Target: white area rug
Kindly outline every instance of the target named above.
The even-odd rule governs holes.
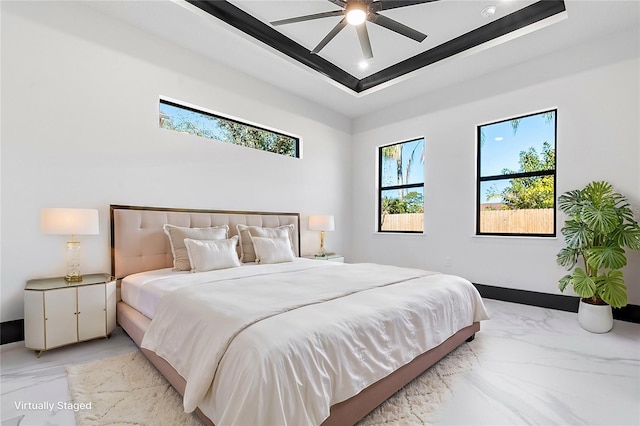
[[[479,365],[479,354],[481,346],[479,338],[472,342],[463,344],[425,372],[404,387],[359,422],[356,426],[397,425],[409,426],[418,425],[432,425],[437,417],[437,412],[452,395],[454,390],[456,379]]]
[[[81,426],[130,425],[175,425],[196,426],[201,424],[195,416],[184,413],[180,396],[139,350],[86,364],[67,367],[70,394],[74,403],[91,403],[91,410],[77,410],[76,415],[77,424]]]
[[[79,426],[130,425],[201,425],[195,416],[183,412],[181,398],[139,351],[136,351],[83,365],[67,367],[70,392],[74,403],[91,403],[91,409],[76,411],[76,419]],[[402,389],[361,421],[358,426],[391,425],[429,425],[434,421],[438,408],[452,396],[455,378],[478,365],[478,340],[470,344],[464,344]]]

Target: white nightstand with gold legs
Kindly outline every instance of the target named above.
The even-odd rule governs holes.
[[[64,277],[28,280],[24,293],[24,306],[25,348],[38,351],[38,358],[43,351],[78,342],[103,337],[109,337],[116,327],[116,280],[108,274],[84,275],[81,282],[66,282]]]

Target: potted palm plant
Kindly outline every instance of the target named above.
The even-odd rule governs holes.
[[[640,227],[634,218],[633,212],[625,196],[614,191],[612,186],[607,181],[590,182],[585,188],[566,192],[558,198],[558,208],[568,216],[565,226],[561,229],[566,245],[557,255],[557,263],[573,272],[561,278],[559,282],[559,290],[564,291],[569,284],[581,299],[578,314],[579,323],[586,330],[598,333],[608,332],[613,326],[612,307],[619,308],[627,305],[627,294],[622,269],[627,263],[625,249],[640,250]],[[583,266],[576,266],[581,258]]]

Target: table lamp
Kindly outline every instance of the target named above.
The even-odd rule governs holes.
[[[41,211],[41,233],[55,235],[71,235],[71,241],[66,242],[67,248],[67,275],[64,277],[67,282],[78,282],[82,281],[82,276],[80,272],[80,242],[75,240],[75,235],[99,235],[99,229],[98,210],[94,209],[52,208],[43,208]]]
[[[333,231],[335,228],[333,215],[309,215],[309,230],[320,231],[320,249],[318,254],[316,254],[316,257],[325,257],[327,254],[324,247],[324,231]]]

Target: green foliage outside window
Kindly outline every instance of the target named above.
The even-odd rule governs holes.
[[[383,212],[386,214],[418,213],[423,213],[424,207],[423,195],[415,191],[413,191],[404,195],[401,199],[397,198],[383,197]]]
[[[497,199],[502,201],[504,210],[527,209],[541,209],[554,207],[554,177],[550,175],[541,176],[523,177],[511,180],[509,186],[498,192],[495,186],[490,187],[487,194],[487,199]],[[506,168],[502,170],[502,174],[509,175],[547,170],[553,170],[555,166],[555,151],[548,142],[544,142],[542,152],[539,156],[535,148],[531,147],[526,151],[521,151],[519,157],[520,168],[517,172]]]

